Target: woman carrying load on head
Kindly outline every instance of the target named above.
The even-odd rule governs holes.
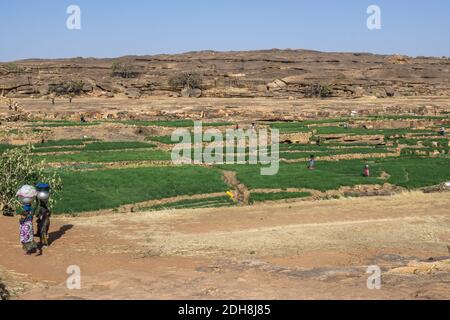
[[[50,195],[50,185],[44,183],[40,183],[36,186],[37,192],[37,197],[36,195],[37,205],[34,212],[37,217],[37,227],[38,225],[37,235],[40,239],[40,247],[49,246],[48,238],[48,234],[50,225],[50,219],[51,213],[48,206],[48,202]]]
[[[17,195],[20,199],[22,203],[22,210],[20,214],[19,225],[19,234],[21,243],[26,254],[29,255],[36,252],[37,248],[37,245],[34,240],[33,225],[33,212],[31,204],[33,201],[34,197],[36,197],[37,193],[34,187],[27,185],[22,186],[17,193]]]

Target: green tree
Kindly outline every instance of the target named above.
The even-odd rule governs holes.
[[[58,193],[61,189],[62,185],[60,178],[55,170],[49,170],[48,166],[43,162],[35,161],[32,155],[32,145],[19,148],[12,148],[0,155],[0,205],[3,209],[3,214],[9,216],[14,215],[15,210],[20,204],[16,196],[16,192],[21,186],[26,184],[31,185],[35,185],[40,182],[44,182],[50,184],[52,188],[52,195],[50,205],[54,205],[57,200]]]

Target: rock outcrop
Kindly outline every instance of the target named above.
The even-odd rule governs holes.
[[[100,96],[104,97],[125,96],[134,99],[149,96],[220,97],[269,97],[293,99],[311,96],[311,89],[318,85],[330,88],[332,97],[350,97],[373,96],[380,98],[399,96],[450,96],[450,58],[409,57],[376,55],[365,53],[326,53],[302,50],[266,50],[243,52],[218,52],[208,51],[171,55],[143,56],[129,56],[116,59],[92,59],[26,60],[0,65],[0,95],[10,97],[41,97],[49,95],[53,89],[69,83],[78,83],[78,87],[70,89],[78,95]],[[181,91],[169,85],[171,77],[185,71],[198,73],[202,80],[199,88]],[[125,79],[112,72],[112,66],[118,63],[129,66],[134,71]]]

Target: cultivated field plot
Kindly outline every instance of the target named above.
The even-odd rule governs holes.
[[[34,264],[23,264],[15,219],[0,217],[2,227],[0,256],[9,258],[0,262],[0,277],[14,299],[88,299],[217,299],[224,298],[247,299],[446,299],[450,290],[448,252],[447,246],[450,242],[448,208],[450,204],[446,184],[450,180],[449,137],[442,129],[450,130],[450,113],[441,110],[427,116],[406,111],[389,115],[372,115],[359,108],[358,116],[350,117],[340,114],[303,120],[263,119],[250,119],[245,116],[204,119],[203,127],[223,131],[238,127],[247,129],[255,122],[257,129],[278,129],[280,133],[279,172],[272,176],[262,176],[260,169],[266,165],[245,164],[175,165],[170,154],[177,143],[170,138],[175,129],[193,129],[194,121],[169,118],[100,119],[72,117],[61,119],[24,120],[2,123],[0,131],[0,153],[32,143],[32,158],[47,163],[48,170],[57,170],[62,179],[63,189],[53,215],[50,237],[52,244]],[[65,289],[66,269],[75,260],[84,272],[83,289],[75,293]],[[367,290],[367,266],[378,265],[384,274],[382,290]],[[316,160],[316,170],[306,168],[312,154]],[[367,164],[370,169],[370,177],[362,173]]]
[[[3,141],[8,142],[0,145],[0,153],[27,143],[33,143],[33,157],[49,164],[49,170],[59,170],[64,186],[60,201],[54,211],[58,214],[79,214],[111,211],[115,212],[225,206],[243,206],[266,201],[282,201],[296,199],[323,199],[394,194],[406,190],[422,189],[427,190],[439,190],[445,188],[444,183],[450,180],[450,140],[441,128],[450,128],[450,119],[447,113],[434,116],[393,115],[341,118],[329,118],[317,120],[276,122],[259,121],[257,128],[279,129],[280,133],[280,172],[273,176],[260,176],[261,165],[174,165],[171,160],[171,151],[177,141],[171,141],[171,133],[178,128],[193,129],[193,120],[117,121],[102,121],[36,120],[28,122],[18,122],[0,133]],[[204,122],[203,127],[219,129],[223,132],[238,125],[246,130],[248,123],[232,123],[228,121]],[[308,170],[307,163],[312,154],[317,160],[316,170]],[[370,177],[363,176],[363,169],[368,164],[370,168]]]

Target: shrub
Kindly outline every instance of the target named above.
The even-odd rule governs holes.
[[[81,80],[77,80],[75,81],[71,81],[65,82],[58,84],[49,86],[49,92],[58,95],[68,95],[72,96],[77,95],[82,93],[83,91],[84,82]]]
[[[322,98],[331,97],[333,93],[333,89],[330,85],[314,84],[309,87],[308,88],[305,95],[310,98]]]
[[[115,62],[111,67],[111,76],[115,77],[128,78],[135,78],[138,74],[138,72],[134,71],[132,66],[128,64],[121,62]]]
[[[198,73],[188,72],[184,72],[177,74],[170,78],[169,80],[169,84],[172,88],[177,89],[182,89],[186,88],[191,89],[195,89],[200,88],[202,81],[201,77]]]
[[[4,301],[9,300],[10,296],[10,295],[5,285],[2,282],[0,277],[0,301],[2,300]]]
[[[16,196],[16,192],[24,184],[35,185],[40,182],[44,182],[49,183],[52,187],[53,193],[58,193],[61,188],[61,181],[55,171],[49,171],[44,162],[38,162],[33,159],[32,154],[32,147],[31,145],[21,148],[12,148],[0,155],[0,204],[3,208],[3,215],[13,215],[15,208],[20,204]],[[52,204],[56,201],[56,197],[51,197]]]
[[[4,64],[5,69],[10,73],[22,73],[24,72],[24,68],[14,63],[6,63],[8,64]]]

